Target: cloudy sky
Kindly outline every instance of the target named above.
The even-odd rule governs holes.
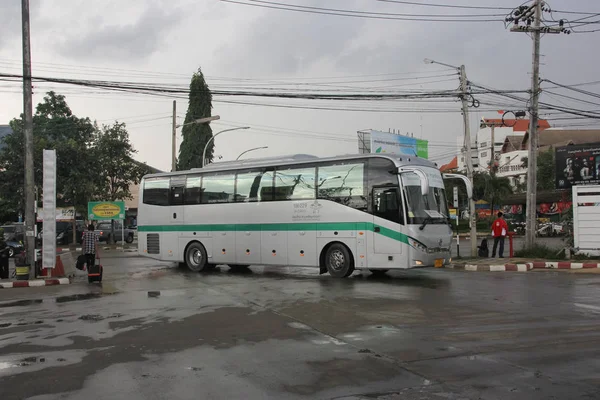
[[[506,11],[431,7],[367,0],[272,0],[279,3],[389,14],[420,14],[431,20],[447,14],[485,14],[491,17],[457,17],[465,20],[492,19],[488,22],[446,22],[356,18],[255,7],[213,0],[131,0],[126,2],[114,0],[30,0],[33,76],[96,79],[187,86],[192,73],[201,66],[211,89],[264,91],[280,88],[315,92],[437,90],[458,88],[458,78],[450,68],[423,63],[424,57],[453,65],[465,64],[470,81],[497,89],[529,89],[532,42],[526,34],[509,32],[502,21]],[[361,129],[396,130],[430,140],[430,158],[440,162],[447,161],[463,128],[458,101],[344,102],[228,97],[214,96],[213,113],[222,116],[213,126],[213,132],[237,126],[251,126],[249,130],[225,133],[216,139],[215,154],[231,160],[250,147],[269,146],[253,156],[308,153],[322,156],[357,152],[356,132]],[[76,115],[107,123],[116,120],[126,122],[140,160],[163,170],[170,170],[171,116],[173,98],[104,92],[98,89],[38,83],[34,90],[34,105],[51,88],[64,95]],[[565,35],[545,35],[542,40],[542,77],[559,83],[573,84],[598,80],[600,32]],[[0,72],[21,73],[20,0],[0,0]],[[22,113],[21,86],[16,82],[0,82],[0,125]],[[600,12],[598,0],[551,0],[553,10]],[[497,0],[414,0],[418,3],[455,4],[476,6],[514,7],[521,1]],[[495,109],[506,109],[497,98],[482,94],[480,109],[474,109],[471,118],[474,125],[483,116],[496,117]],[[591,110],[600,107],[554,95],[543,99],[558,105]],[[554,13],[554,18],[599,20],[599,16]],[[188,104],[185,98],[177,98],[178,118],[182,122]],[[580,97],[576,94],[554,88],[554,92]],[[310,108],[346,108],[352,111],[342,111]],[[557,120],[556,126],[574,121]],[[580,29],[593,29],[597,23]],[[596,85],[586,89],[600,91]]]

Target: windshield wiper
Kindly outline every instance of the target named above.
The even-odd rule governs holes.
[[[433,222],[433,218],[431,216],[427,216],[424,220],[422,224],[419,228],[422,231],[429,222]]]

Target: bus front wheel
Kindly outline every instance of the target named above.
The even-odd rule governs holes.
[[[346,246],[340,243],[333,243],[328,249],[325,256],[325,265],[330,275],[337,278],[342,278],[350,276],[354,271],[354,267],[350,252]]]
[[[185,261],[188,268],[190,270],[193,272],[199,272],[205,270],[207,267],[207,253],[204,247],[201,243],[195,242],[189,245],[186,251]]]

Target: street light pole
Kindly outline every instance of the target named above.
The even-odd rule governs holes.
[[[227,129],[220,131],[212,136],[207,142],[205,146],[203,151],[202,162],[202,167],[203,167],[207,164],[206,161],[206,152],[209,145],[218,135],[222,133],[236,130],[249,129],[250,127],[245,126],[247,127],[240,127]]]
[[[469,115],[468,104],[468,83],[464,64],[459,67],[428,59],[424,59],[425,64],[433,64],[433,63],[455,69],[459,72],[460,78],[460,97],[462,104],[462,109],[464,129],[465,156],[466,160],[467,178],[473,184],[474,167],[472,161],[472,150]],[[476,224],[475,203],[473,197],[469,198],[470,242],[471,240],[471,253],[472,257],[477,257],[477,241]]]
[[[247,153],[252,151],[264,149],[268,149],[268,146],[261,146],[263,147],[258,147],[249,149],[241,153],[236,159],[237,160],[238,160],[242,157],[241,156]]]

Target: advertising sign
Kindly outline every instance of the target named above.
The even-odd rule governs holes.
[[[55,213],[56,217],[56,221],[71,221],[75,220],[75,209],[71,207],[66,208],[57,208]],[[39,222],[43,222],[44,208],[37,209],[37,216],[38,214],[37,221]]]
[[[103,202],[88,202],[88,218],[91,220],[121,220],[125,219],[125,205],[124,201],[118,201],[112,202],[107,201]]]
[[[416,156],[427,159],[428,157],[428,141],[400,135],[376,131],[371,131],[370,139],[371,141],[371,153],[389,153]]]
[[[556,148],[555,152],[556,172],[556,189],[569,189],[573,186],[582,185],[600,184],[600,143],[592,143],[594,144],[573,145]]]

